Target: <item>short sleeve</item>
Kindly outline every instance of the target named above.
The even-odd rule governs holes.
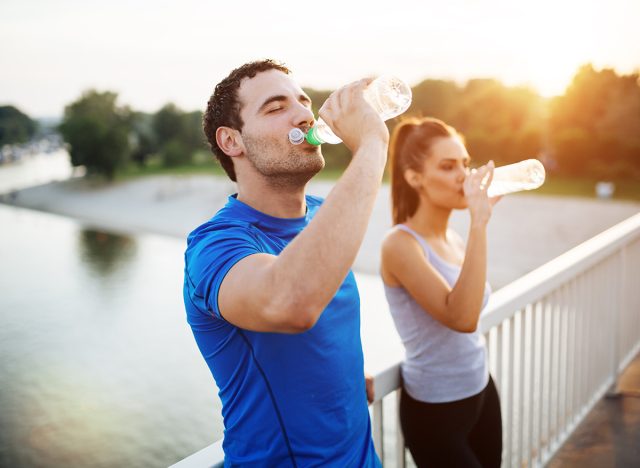
[[[261,253],[259,244],[253,235],[250,225],[217,225],[213,223],[190,235],[185,256],[185,294],[198,310],[223,319],[218,306],[218,295],[220,287],[229,270],[240,260],[250,255]]]

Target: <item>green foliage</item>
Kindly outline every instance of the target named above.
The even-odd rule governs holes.
[[[186,113],[170,102],[162,108],[153,116],[152,127],[164,165],[169,167],[192,163],[194,152],[206,148],[204,136],[202,129],[202,113],[198,111]]]
[[[548,102],[530,89],[522,87],[509,87],[494,79],[474,79],[461,86],[452,81],[427,79],[413,87],[413,102],[406,115],[431,116],[442,119],[462,133],[475,164],[483,164],[491,158],[499,165],[534,157],[543,158],[549,172],[563,176],[638,180],[640,176],[640,87],[637,73],[621,77],[611,70],[596,71],[589,65],[580,68],[565,95]],[[102,172],[110,177],[130,156],[141,168],[149,166],[151,160],[168,168],[181,168],[197,164],[192,155],[209,153],[202,129],[202,115],[199,111],[185,112],[170,102],[153,115],[115,107],[116,94],[91,91],[67,107],[61,130],[67,142],[71,144],[71,154],[74,165],[84,164],[92,172]],[[326,164],[326,173],[338,173],[349,164],[352,155],[343,144],[322,146]],[[313,102],[313,113],[317,116],[319,107],[330,96],[330,91],[305,89]],[[391,131],[397,123],[396,119],[387,123]]]
[[[413,115],[434,117],[450,123],[455,115],[456,109],[456,105],[461,102],[462,89],[459,88],[457,84],[451,81],[427,79],[423,81],[412,89],[412,103],[407,113]]]
[[[590,65],[585,65],[579,69],[566,93],[552,101],[549,123],[549,131],[553,153],[558,165],[558,172],[565,175],[576,175],[615,179],[620,178],[640,179],[640,85],[638,73],[619,77],[613,70],[607,69],[597,71]]]
[[[543,99],[530,89],[519,87],[512,88],[504,86],[498,80],[482,79],[471,80],[462,88],[452,81],[428,79],[423,81],[412,89],[413,99],[407,115],[436,117],[453,126],[464,135],[470,153],[478,165],[493,159],[498,164],[506,164],[539,155],[542,151],[545,123],[545,107]],[[323,145],[323,153],[329,169],[344,168],[350,160],[350,154],[344,145]],[[307,89],[306,91],[314,102],[314,111],[317,116],[317,106],[321,105],[329,95],[330,91],[318,91]],[[387,122],[391,131],[397,123],[398,118]]]
[[[175,104],[169,103],[160,109],[153,117],[152,125],[160,148],[170,141],[180,137],[184,132],[184,120],[182,117],[184,113]]]
[[[153,115],[140,112],[133,112],[130,117],[130,127],[132,148],[131,159],[140,166],[145,166],[149,158],[159,150],[157,139],[153,129]]]
[[[162,162],[165,167],[175,167],[192,163],[192,152],[187,147],[183,141],[179,139],[174,139],[165,143],[161,152]]]
[[[29,117],[13,106],[0,106],[0,146],[7,144],[24,143],[28,141],[35,134],[37,127],[36,123]]]
[[[65,140],[70,146],[71,163],[75,166],[85,166],[88,172],[105,176],[112,180],[117,169],[125,165],[130,155],[129,126],[129,109],[116,106],[117,94],[112,92],[100,92],[91,90],[86,92],[76,101],[66,107],[63,120],[59,128]]]
[[[513,88],[507,87],[496,80],[488,79],[473,79],[462,88],[452,81],[436,80],[425,80],[413,88],[413,101],[408,113],[420,116],[430,116],[438,118],[453,126],[464,135],[467,147],[476,164],[486,163],[491,158],[498,164],[506,164],[538,155],[542,149],[544,122],[544,101],[534,92],[526,88],[517,87]]]
[[[203,130],[202,123],[203,115],[201,111],[192,111],[183,115],[184,125],[185,129],[183,135],[184,142],[187,147],[192,149],[192,152],[203,150],[209,150]]]
[[[500,165],[532,157],[543,157],[550,171],[566,176],[640,180],[640,89],[638,73],[619,77],[613,70],[596,71],[589,64],[579,69],[571,85],[564,95],[553,100],[550,104],[530,89],[519,87],[506,87],[496,80],[484,79],[470,80],[463,88],[450,81],[425,80],[413,88],[413,102],[407,114],[437,117],[452,125],[464,134],[469,152],[477,163],[483,163],[492,158]]]

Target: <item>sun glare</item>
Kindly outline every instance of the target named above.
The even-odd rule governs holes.
[[[542,95],[547,97],[562,94],[570,82],[580,65],[594,60],[594,54],[598,48],[596,32],[598,22],[596,9],[589,2],[540,0],[534,3],[527,3],[528,7],[516,6],[509,10],[510,15],[504,18],[502,25],[510,33],[504,38],[517,66],[505,69],[505,81],[525,83],[533,87]]]

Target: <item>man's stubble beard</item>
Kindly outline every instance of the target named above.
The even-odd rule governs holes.
[[[299,146],[292,145],[288,141],[282,144],[264,139],[242,135],[246,151],[246,157],[251,164],[264,178],[271,186],[279,188],[297,188],[304,187],[313,176],[323,169],[325,162],[319,149],[310,150],[307,145]],[[274,159],[264,156],[271,154],[282,154],[286,151],[286,156],[281,159]]]

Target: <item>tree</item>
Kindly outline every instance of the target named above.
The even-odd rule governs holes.
[[[159,146],[162,147],[171,140],[180,139],[185,133],[183,116],[184,112],[172,103],[168,103],[155,113],[152,120],[152,126]]]
[[[427,79],[423,81],[413,88],[413,99],[408,114],[436,117],[453,126],[464,135],[467,147],[473,159],[478,163],[483,163],[492,158],[498,164],[505,164],[537,156],[543,150],[543,139],[545,124],[545,103],[539,95],[530,89],[521,87],[506,87],[500,81],[492,79],[475,79],[468,81],[462,88],[452,81]]]
[[[568,175],[577,174],[600,178],[640,178],[640,85],[638,73],[622,76],[617,75],[615,71],[610,69],[596,70],[590,65],[585,65],[579,69],[565,94],[555,99],[552,104],[549,125],[554,154],[560,171]]]
[[[59,128],[65,140],[70,146],[71,163],[75,166],[85,166],[88,173],[104,175],[110,180],[114,177],[116,170],[126,164],[130,154],[130,136],[129,119],[130,111],[126,108],[116,106],[117,94],[112,92],[99,92],[95,90],[89,90],[82,94],[80,98],[65,108],[63,120]]]
[[[472,157],[480,162],[485,162],[492,158],[498,164],[506,164],[537,156],[542,150],[544,122],[544,101],[532,90],[521,87],[507,87],[498,81],[491,79],[475,79],[468,82],[459,96],[459,100],[454,107],[450,123],[465,135],[468,149]]]
[[[456,110],[460,103],[462,92],[460,88],[455,82],[443,80],[427,79],[412,88],[412,103],[407,112],[413,115],[417,115],[434,117],[450,123],[456,112]]]
[[[152,126],[164,166],[174,166],[192,163],[194,152],[199,149],[206,150],[205,140],[202,128],[202,113],[198,111],[186,113],[170,102],[160,109],[153,117]]]
[[[412,103],[406,115],[436,117],[453,126],[465,136],[466,142],[473,159],[479,163],[494,159],[499,165],[537,156],[542,152],[545,123],[545,103],[539,95],[530,89],[521,87],[506,87],[497,80],[487,79],[470,80],[463,88],[452,81],[427,79],[412,88]],[[344,145],[325,145],[322,150],[328,168],[344,168],[350,160],[350,153]],[[317,107],[323,103],[329,95],[329,92],[306,89],[314,104],[313,112],[317,115]],[[391,131],[399,119],[393,119],[386,122]]]
[[[32,138],[36,131],[37,127],[36,123],[29,117],[13,106],[0,106],[0,146],[7,144],[23,143]]]
[[[159,146],[153,128],[153,115],[141,112],[133,112],[130,117],[132,136],[131,141],[132,145],[131,152],[131,159],[140,166],[144,166],[148,158],[159,151]]]

